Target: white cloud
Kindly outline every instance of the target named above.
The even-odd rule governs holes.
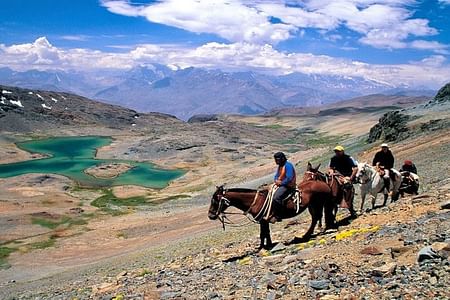
[[[450,5],[450,0],[439,0],[440,3]]]
[[[270,22],[266,14],[252,7],[246,6],[236,0],[230,0],[226,1],[216,0],[201,1],[197,0],[185,0],[181,1],[173,0],[169,0],[158,2],[145,6],[134,6],[124,1],[113,1],[103,1],[102,4],[110,11],[114,13],[130,16],[139,16],[147,18],[151,22],[159,23],[183,29],[196,33],[212,33],[229,40],[233,42],[239,42],[243,41],[259,43],[269,42],[274,43],[290,38],[290,32],[295,30],[294,26],[287,24],[274,24]]]
[[[32,65],[36,64],[41,65],[46,65],[61,64],[62,62],[61,54],[58,49],[54,47],[49,43],[45,37],[42,37],[37,39],[34,43],[29,43],[17,45],[13,45],[9,47],[3,46],[5,45],[0,45],[0,49],[3,53],[1,55],[5,57],[5,61],[16,61],[21,64],[27,64]]]
[[[412,45],[405,40],[418,36],[428,36],[437,34],[437,30],[429,26],[428,20],[413,18],[412,5],[416,4],[416,0],[311,0],[307,1],[277,0],[225,0],[163,0],[148,4],[133,5],[125,0],[103,0],[102,4],[111,12],[128,16],[139,16],[147,18],[151,22],[159,23],[197,33],[208,33],[215,34],[232,42],[246,42],[262,44],[268,43],[274,44],[293,37],[293,32],[303,29],[310,28],[318,30],[336,30],[342,28],[347,28],[361,35],[360,42],[378,48],[407,48]],[[283,22],[270,22],[271,17],[277,18]]]
[[[12,67],[17,70],[21,70],[33,68],[41,69],[50,68],[77,68],[81,69],[92,68],[128,68],[132,66],[127,54],[125,55],[85,49],[73,49],[65,50],[57,48],[50,44],[46,37],[40,37],[32,43],[8,46],[0,43],[0,64]]]
[[[60,37],[63,38],[61,39],[72,41],[85,41],[89,40],[90,37],[86,35],[65,35]]]
[[[329,74],[351,76],[360,76],[398,84],[403,83],[411,85],[418,84],[436,88],[448,81],[450,77],[450,64],[443,55],[430,56],[422,61],[391,65],[371,64],[323,55],[316,55],[305,53],[291,53],[278,51],[269,44],[260,45],[249,43],[235,43],[231,44],[215,43],[209,43],[196,48],[182,48],[176,45],[139,45],[130,51],[121,53],[114,53],[82,49],[60,49],[51,45],[43,36],[30,44],[7,46],[0,44],[0,66],[8,66],[18,70],[36,69],[68,69],[87,70],[110,69],[128,69],[136,65],[154,63],[169,65],[174,69],[189,67],[217,68],[229,71],[253,70],[276,74],[283,74],[293,72],[300,72],[318,74]],[[431,47],[432,45],[422,41],[415,47]]]
[[[434,41],[417,40],[412,42],[411,43],[411,48],[426,50],[431,50],[435,52],[440,52],[444,54],[450,54],[447,49],[450,47],[447,45],[442,44],[438,42]]]
[[[140,15],[140,7],[133,6],[128,3],[128,1],[116,0],[101,0],[101,4],[105,7],[111,12],[118,14],[132,17],[136,17]]]
[[[414,47],[414,44],[406,42],[406,39],[413,33],[417,36],[425,36],[437,34],[436,29],[428,27],[428,21],[421,19],[416,19],[412,20],[407,20],[401,23],[393,24],[389,27],[378,29],[373,29],[368,32],[366,36],[360,39],[360,42],[370,45],[377,48],[410,48],[410,47],[418,49],[426,49],[422,48]]]

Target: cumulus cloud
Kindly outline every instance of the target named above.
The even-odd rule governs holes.
[[[195,48],[185,48],[175,45],[156,45],[148,44],[136,46],[130,51],[119,53],[114,53],[85,49],[60,49],[51,45],[46,38],[38,38],[34,43],[10,46],[0,45],[0,66],[8,66],[18,70],[24,70],[32,68],[43,69],[55,68],[62,69],[96,70],[101,69],[128,69],[137,65],[155,63],[170,65],[173,69],[189,67],[217,68],[230,71],[252,70],[275,74],[284,74],[294,72],[300,72],[314,74],[329,74],[351,76],[359,76],[392,83],[419,84],[435,88],[445,83],[450,77],[450,64],[443,55],[435,55],[417,62],[391,65],[371,64],[323,55],[315,55],[308,53],[292,53],[279,51],[269,44],[260,45],[246,42],[228,44],[212,42]],[[423,41],[416,47],[427,47],[433,46]]]
[[[284,0],[226,0],[163,0],[152,3],[135,5],[125,0],[103,0],[101,4],[113,13],[129,16],[138,16],[147,18],[151,22],[159,23],[197,33],[210,33],[215,34],[232,42],[247,42],[261,44],[269,43],[274,44],[291,38],[294,32],[304,29],[311,28],[317,30],[337,30],[343,28],[349,29],[361,35],[359,41],[364,44],[378,48],[386,48],[390,49],[405,48],[412,46],[407,40],[419,36],[429,36],[437,34],[437,30],[429,26],[428,19],[413,18],[411,6],[415,4],[416,0],[310,0],[304,1]],[[281,22],[272,22],[274,17]]]
[[[129,58],[128,54],[105,53],[100,51],[85,49],[70,49],[68,50],[60,49],[50,44],[46,37],[41,37],[30,43],[8,46],[0,43],[0,64],[4,66],[9,66],[19,70],[25,70],[33,68],[39,69],[56,68],[62,69],[67,68],[87,69],[94,68],[128,68],[132,67],[132,63]]]
[[[61,52],[56,48],[51,45],[45,37],[39,37],[34,43],[30,43],[15,45],[8,47],[0,44],[0,51],[2,51],[2,56],[4,57],[4,61],[8,61],[14,64],[44,65],[58,65],[62,63]]]
[[[243,5],[240,1],[234,0],[223,1],[219,0],[210,0],[206,1],[192,0],[185,0],[181,1],[173,0],[160,1],[146,6],[137,6],[129,4],[127,1],[116,1],[103,1],[102,5],[106,7],[111,12],[128,16],[139,16],[144,17],[152,22],[164,24],[197,33],[212,33],[233,42],[239,42],[243,41],[259,43],[263,43],[267,42],[276,43],[289,38],[290,32],[295,30],[295,26],[287,24],[274,24],[270,22],[267,14],[252,7]]]

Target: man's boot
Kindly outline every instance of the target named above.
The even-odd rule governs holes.
[[[281,217],[283,209],[282,204],[281,204],[277,201],[273,201],[272,204],[272,214],[271,212],[269,219],[266,221],[270,221],[268,222],[273,223],[279,222],[283,219]]]

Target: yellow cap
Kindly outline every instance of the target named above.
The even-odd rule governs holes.
[[[340,145],[339,145],[335,147],[334,150],[335,151],[344,151],[344,147]]]

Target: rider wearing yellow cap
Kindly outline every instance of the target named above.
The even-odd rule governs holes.
[[[338,172],[344,176],[349,178],[352,182],[356,175],[357,171],[357,165],[354,159],[350,156],[344,153],[345,150],[343,146],[339,145],[334,148],[335,156],[332,157],[329,164],[329,172],[332,173]]]
[[[354,189],[352,183],[356,175],[358,168],[356,161],[350,156],[344,153],[344,146],[339,145],[334,148],[335,155],[331,159],[329,165],[329,173],[337,179],[337,181],[342,188],[342,196],[347,208],[348,208],[352,217],[356,217],[356,212],[353,207]],[[335,197],[339,197],[336,193]]]

